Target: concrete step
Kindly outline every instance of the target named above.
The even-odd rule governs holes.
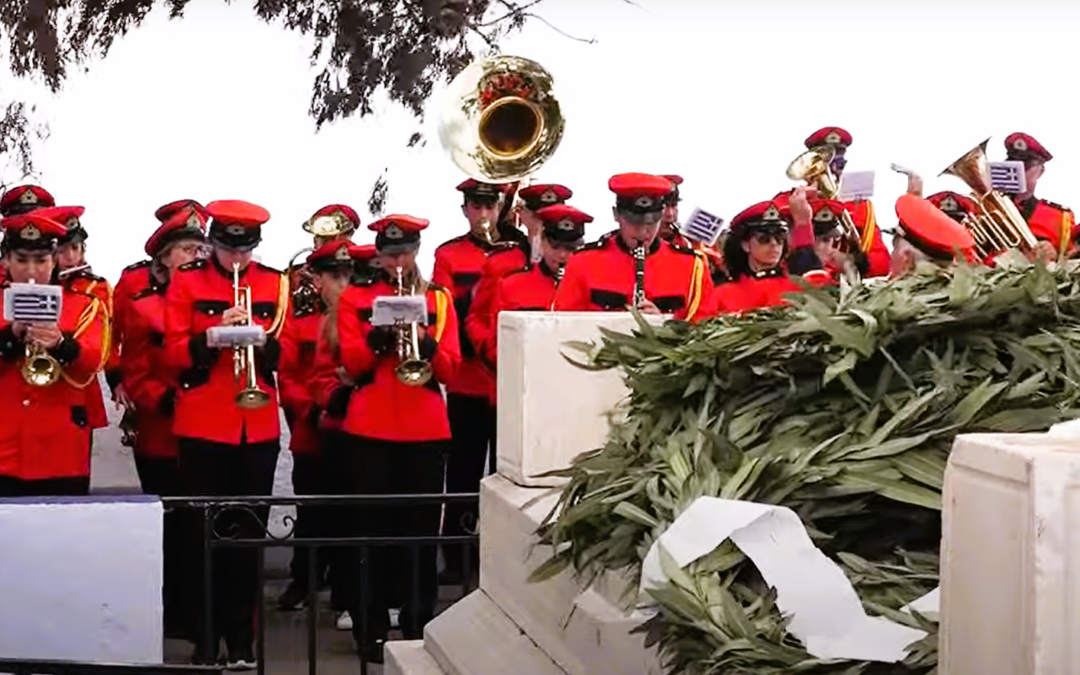
[[[413,640],[411,641],[391,641],[386,644],[383,671],[384,675],[446,675],[431,655],[425,648],[423,640]]]
[[[554,662],[545,655],[527,635],[482,591],[476,591],[448,609],[425,627],[424,646],[445,675],[492,675],[498,673],[527,673],[531,675],[567,675]]]

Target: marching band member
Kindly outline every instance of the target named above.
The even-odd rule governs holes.
[[[662,175],[671,182],[672,189],[665,201],[663,213],[661,218],[660,237],[670,243],[680,247],[693,249],[703,254],[709,264],[710,276],[714,285],[725,282],[727,278],[721,253],[722,247],[717,241],[714,245],[706,245],[701,242],[692,240],[683,235],[680,230],[678,205],[681,201],[679,186],[683,183],[683,177],[676,175]]]
[[[332,241],[349,241],[360,224],[359,214],[349,206],[341,204],[330,204],[319,209],[306,221],[302,224],[302,229],[312,235],[313,243],[312,248],[316,249]],[[302,305],[310,305],[319,301],[318,295],[312,275],[305,262],[292,264],[287,271],[292,291],[292,303]]]
[[[834,200],[813,199],[808,202],[812,213],[812,226],[814,237],[813,250],[814,254],[808,269],[823,269],[834,281],[845,275],[852,277],[858,275],[853,258],[842,250],[843,233],[840,221],[841,216],[845,209],[844,203]],[[789,271],[798,267],[789,264]],[[793,229],[797,230],[797,223]],[[810,270],[800,269],[805,272]]]
[[[864,277],[886,276],[889,271],[889,250],[885,245],[878,226],[872,202],[866,200],[844,204],[860,236],[859,252],[855,253],[854,262]],[[846,166],[846,150],[852,143],[852,135],[841,127],[829,126],[818,130],[805,139],[804,144],[808,150],[814,150],[833,154],[829,167],[838,184]],[[774,199],[783,210],[789,192],[778,195]],[[916,186],[909,184],[909,190],[913,190]],[[921,180],[917,188],[921,192]],[[917,176],[913,180],[919,180]]]
[[[64,284],[69,286],[76,292],[92,294],[99,298],[110,323],[112,314],[112,290],[107,280],[90,272],[85,256],[88,233],[82,225],[80,218],[85,212],[85,208],[80,206],[56,206],[37,209],[39,214],[65,226],[66,234],[59,239],[57,253],[57,271]],[[99,380],[95,379],[86,387],[87,407],[92,429],[106,428],[109,423]],[[117,362],[118,353],[113,344],[108,344],[109,358],[106,365]],[[111,323],[109,336],[113,334]]]
[[[572,253],[584,244],[585,224],[594,221],[591,216],[569,205],[554,205],[539,210],[538,214],[543,223],[543,235],[540,242],[541,260],[536,264],[519,271],[508,274],[499,281],[492,315],[486,322],[496,327],[500,311],[549,311],[553,305],[559,279]],[[494,369],[497,362],[497,331],[492,331],[487,339],[477,345],[485,360]]]
[[[84,389],[102,367],[104,345],[108,342],[107,317],[98,298],[63,287],[60,320],[56,323],[9,323],[0,317],[0,405],[3,409],[0,427],[0,496],[87,495],[90,479],[90,429]],[[64,226],[32,212],[6,218],[0,223],[5,235],[0,247],[10,278],[3,284],[33,282],[42,285],[54,283],[57,242],[65,233]],[[23,369],[30,351],[53,358],[60,374],[54,383],[31,384],[24,378]]]
[[[165,353],[168,366],[180,384],[175,399],[173,430],[178,439],[181,488],[189,495],[271,495],[280,437],[277,391],[274,380],[281,348],[276,338],[288,309],[288,281],[284,274],[252,260],[252,252],[261,241],[261,227],[271,217],[264,208],[235,199],[208,203],[210,256],[178,267],[166,293],[165,318]],[[254,668],[253,619],[256,597],[256,552],[252,549],[218,550],[214,566],[213,631],[207,644],[200,598],[195,604],[196,661],[215,661],[219,635],[225,638],[230,668]],[[213,327],[242,325],[249,321],[265,329],[266,345],[255,349],[253,362],[241,359],[255,373],[255,385],[268,399],[261,407],[238,406],[244,373],[234,371],[244,350],[211,347],[208,332]],[[220,527],[234,526],[244,536],[263,536],[248,515],[227,512],[219,518]],[[192,556],[187,567],[200,578],[202,537],[186,547]],[[239,276],[239,285],[250,288],[250,306],[237,307],[234,274]],[[255,509],[264,523],[269,509]]]
[[[494,306],[499,281],[509,273],[525,269],[531,264],[539,263],[541,256],[544,222],[538,214],[540,210],[556,205],[563,204],[574,194],[569,188],[558,184],[535,184],[521,189],[517,194],[521,198],[520,217],[526,229],[527,238],[516,245],[493,252],[485,262],[468,315],[464,318],[466,333],[470,342],[477,346],[490,340],[497,326],[492,323]],[[484,350],[476,349],[482,355]]]
[[[493,252],[521,246],[527,238],[498,220],[508,186],[484,183],[469,179],[456,186],[463,196],[462,211],[469,224],[469,232],[444,243],[436,249],[432,282],[450,290],[454,298],[455,314],[460,324],[459,342],[462,358],[461,366],[454,378],[446,382],[447,404],[453,440],[446,466],[447,491],[452,492],[476,492],[487,463],[494,470],[496,459],[495,447],[494,376],[481,360],[465,329],[484,266]],[[447,504],[446,518],[448,534],[465,534],[475,528],[476,515],[466,504]],[[460,571],[461,555],[449,553],[445,579],[452,584]]]
[[[812,283],[828,283],[832,277],[822,269],[815,252],[812,220],[812,208],[807,198],[808,189],[800,186],[786,203],[770,200],[748,207],[733,218],[730,224],[730,234],[725,242],[724,255],[732,281],[716,287],[711,309],[718,313],[738,313],[784,304],[784,295],[803,290],[789,275],[784,263],[788,246],[801,254],[792,258],[800,260],[802,276]]]
[[[350,281],[354,268],[353,245],[346,239],[337,239],[323,244],[307,256],[304,267],[313,275],[317,296],[314,301],[292,306],[290,316],[282,330],[279,378],[281,403],[290,432],[290,450],[293,457],[292,480],[296,495],[314,495],[331,493],[326,486],[327,473],[321,448],[319,421],[321,413],[310,385],[314,377],[316,351],[320,331],[329,308]],[[306,600],[308,585],[308,557],[313,553],[308,547],[295,547],[290,567],[291,581],[277,601],[278,610],[293,611]],[[330,517],[325,507],[298,506],[294,533],[299,537],[321,536]],[[328,570],[333,549],[319,549],[315,568],[317,589]],[[346,610],[337,597],[338,611]]]
[[[325,448],[342,494],[401,494],[442,492],[443,457],[451,438],[451,426],[439,384],[453,381],[460,359],[458,323],[451,294],[441,286],[422,280],[415,262],[422,231],[429,221],[405,215],[390,215],[368,226],[377,233],[375,244],[382,267],[376,279],[349,287],[340,295],[336,316],[341,363],[345,376],[353,382],[341,428],[343,440]],[[401,607],[400,624],[407,640],[419,638],[424,625],[432,618],[437,587],[435,550],[423,546],[415,553],[419,558],[419,587],[414,589],[412,559],[404,549],[371,546],[367,564],[370,594],[366,619],[370,643],[360,644],[361,634],[354,632],[359,647],[372,661],[381,662],[391,607]],[[405,384],[396,372],[406,345],[414,345],[410,329],[371,325],[372,310],[378,296],[397,296],[400,288],[425,298],[429,314],[426,327],[412,324],[419,353],[410,355],[431,365],[431,379],[420,386]],[[440,506],[391,506],[358,507],[350,521],[354,535],[377,536],[397,535],[416,536],[433,535],[438,531]],[[357,551],[350,550],[347,603],[355,625],[361,624]]]
[[[617,195],[613,213],[619,229],[582,248],[567,263],[564,276],[556,293],[554,309],[558,311],[624,311],[633,304],[644,314],[673,314],[677,319],[694,320],[703,317],[713,288],[704,256],[693,250],[670,245],[658,236],[665,200],[671,189],[671,181],[662,177],[639,173],[627,173],[614,176],[608,181],[609,189]]]
[[[1004,140],[1008,159],[1024,162],[1026,186],[1025,192],[1012,197],[1036,239],[1046,244],[1039,244],[1038,254],[1046,260],[1054,260],[1066,256],[1072,245],[1075,220],[1073,212],[1069,208],[1036,197],[1034,193],[1039,179],[1045,171],[1045,164],[1053,158],[1052,154],[1030,135],[1015,131]]]
[[[976,206],[970,199],[954,193],[941,196],[939,200],[949,211],[934,204],[934,200],[929,198],[925,201],[949,217],[940,217],[920,205],[919,201],[900,199],[897,203],[898,224],[893,243],[890,278],[899,278],[911,273],[921,264],[930,263],[945,266],[955,264],[957,256],[972,262],[976,261],[975,242],[970,232],[958,222],[951,201],[960,209],[972,208]]]
[[[120,383],[127,394],[132,420],[134,461],[143,493],[162,496],[182,495],[179,474],[177,439],[173,431],[174,411],[177,383],[170,375],[164,348],[166,296],[170,281],[178,268],[199,259],[205,247],[205,218],[200,210],[188,207],[172,214],[146,241],[144,249],[150,260],[147,285],[130,298],[125,328],[130,348],[123,353]],[[185,513],[167,512],[165,516],[163,602],[167,635],[188,638],[194,637],[185,623],[189,617],[184,615],[184,606],[189,596],[183,587],[184,539],[180,529]]]
[[[943,191],[927,196],[926,200],[958,223],[962,223],[966,217],[978,214],[979,208],[976,202],[967,196],[950,191]]]

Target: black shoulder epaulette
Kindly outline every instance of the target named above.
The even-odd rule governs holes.
[[[440,291],[448,293],[450,292],[448,289],[441,285],[433,282],[427,282],[428,290]]]
[[[669,241],[669,245],[672,250],[678,253],[683,254],[695,255],[700,252],[691,247],[684,246],[675,244],[671,244]]]
[[[367,287],[373,285],[377,278],[373,275],[365,275],[363,276],[355,276],[350,279],[350,285],[358,287]]]
[[[468,239],[469,235],[468,234],[464,234],[448,240],[437,246],[435,250],[438,250],[442,248],[451,244],[457,243]]]
[[[146,259],[132,264],[126,267],[121,271],[126,272],[132,272],[141,269],[149,267],[151,263],[150,259]]]
[[[73,273],[66,278],[73,279],[79,278],[101,283],[108,283],[105,278],[95,274],[93,272],[84,269]]]
[[[282,275],[286,273],[275,268],[256,261],[255,264],[259,270],[270,272],[278,275]]]
[[[1039,199],[1042,203],[1048,206],[1056,209],[1063,212],[1068,211],[1072,211],[1069,208],[1051,201],[1044,199]]]
[[[205,269],[208,263],[206,259],[202,258],[184,264],[177,267],[177,271],[189,271]]]
[[[599,238],[598,240],[583,245],[574,251],[578,253],[586,251],[599,250],[605,247],[614,235],[614,233],[607,233]]]
[[[157,294],[162,288],[156,285],[149,285],[132,295],[132,301],[137,301],[144,298]]]

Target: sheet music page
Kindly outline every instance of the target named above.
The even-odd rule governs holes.
[[[426,296],[419,295],[411,296],[381,296],[376,298],[373,304],[371,323],[375,326],[391,326],[397,324],[417,323],[426,326],[428,317]]]
[[[857,201],[865,201],[871,199],[874,193],[875,171],[845,172],[842,176],[837,199],[844,202]]]
[[[59,321],[63,307],[61,287],[52,285],[28,283],[12,283],[4,290],[3,309],[4,319],[8,321],[17,321],[29,323],[55,323]]]
[[[1022,161],[1011,160],[1007,161],[988,162],[992,186],[995,190],[1008,194],[1018,194],[1026,192],[1026,172]]]
[[[689,239],[711,246],[716,240],[725,223],[724,219],[700,208],[695,208],[691,215],[680,228],[680,233]]]

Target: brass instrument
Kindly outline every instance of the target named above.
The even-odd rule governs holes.
[[[972,197],[982,213],[967,215],[962,223],[971,233],[975,241],[976,250],[981,258],[1012,248],[1017,248],[1028,254],[1037,247],[1037,241],[1015,204],[1010,198],[993,189],[985,150],[989,139],[988,138],[948,166],[940,175],[952,175],[961,179],[973,192]]]
[[[243,388],[236,395],[234,400],[238,407],[248,409],[260,408],[268,404],[271,399],[270,395],[259,388],[255,366],[254,345],[241,346],[234,347],[234,376],[238,381],[243,380]],[[239,263],[233,263],[233,274],[234,306],[241,308],[245,311],[244,325],[249,326],[253,325],[251,302],[251,286],[240,286],[239,274],[240,268]]]
[[[395,369],[396,378],[403,384],[411,386],[420,386],[426,384],[432,376],[432,368],[430,364],[420,358],[418,328],[416,322],[407,324],[399,324],[395,327],[398,331],[397,354],[399,363]],[[403,268],[397,265],[396,269],[397,279],[397,296],[404,296]],[[408,295],[415,295],[415,284],[411,284]]]
[[[832,153],[826,154],[819,149],[811,149],[797,156],[787,167],[786,174],[789,179],[803,181],[817,188],[819,198],[834,199],[839,191],[839,185],[830,168],[833,157]],[[854,252],[861,249],[861,236],[849,213],[845,209],[839,216],[842,232],[841,250]]]
[[[478,225],[479,232],[478,236],[487,244],[492,246],[495,242],[495,236],[491,221],[485,218]]]
[[[313,276],[305,263],[299,269],[295,270],[296,279],[291,288],[291,304],[293,313],[297,315],[313,314],[317,309],[320,298]],[[297,258],[306,253],[312,252],[315,247],[308,247],[300,250],[291,257],[285,269],[290,276],[294,273],[293,267]]]
[[[644,246],[640,244],[631,251],[635,262],[635,283],[632,306],[636,308],[640,307],[646,300],[645,291],[645,269],[646,255]]]
[[[25,357],[21,370],[22,377],[29,385],[41,387],[49,386],[58,381],[61,371],[59,362],[39,345],[28,342],[26,346]]]
[[[563,136],[565,122],[551,75],[536,62],[516,56],[496,55],[471,63],[449,83],[439,123],[439,134],[442,145],[459,168],[474,179],[492,183],[509,183],[519,181],[535,171],[553,155]]]

